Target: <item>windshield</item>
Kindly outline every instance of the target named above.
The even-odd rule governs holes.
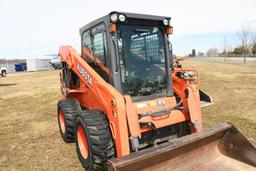
[[[122,85],[122,89],[125,94],[131,95],[134,100],[142,98],[146,96],[165,96],[167,88],[166,61],[164,49],[164,37],[163,33],[160,28],[152,26],[125,25],[124,25],[120,25],[118,28],[118,50],[120,58],[121,78]]]

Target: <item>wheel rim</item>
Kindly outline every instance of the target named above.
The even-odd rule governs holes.
[[[65,126],[64,115],[62,111],[59,111],[59,120],[61,131],[64,135],[65,133]]]
[[[79,125],[77,132],[77,136],[79,149],[81,153],[81,154],[85,160],[86,159],[88,158],[88,145],[86,135],[84,130],[81,125],[80,127]]]

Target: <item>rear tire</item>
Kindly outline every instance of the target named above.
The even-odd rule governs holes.
[[[80,161],[82,165],[86,171],[97,170],[107,170],[107,160],[115,156],[115,150],[113,141],[111,133],[109,126],[108,121],[104,114],[99,111],[87,110],[81,112],[76,116],[75,123],[75,138],[77,154]]]
[[[74,121],[75,117],[78,112],[82,111],[81,107],[79,103],[76,99],[70,98],[66,99],[64,99],[59,101],[58,104],[58,112],[57,116],[60,133],[63,140],[68,143],[73,142],[74,142],[74,129],[73,131],[74,125]]]

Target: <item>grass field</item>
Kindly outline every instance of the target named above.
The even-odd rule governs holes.
[[[56,106],[59,96],[59,80],[57,71],[49,71],[45,72],[26,73],[16,74],[11,74],[6,78],[0,78],[0,170],[82,170],[79,162],[77,158],[74,144],[65,144],[60,137],[56,117]],[[184,62],[184,68],[188,68],[199,69],[201,76],[201,88],[208,94],[214,98],[215,104],[209,107],[203,108],[203,116],[205,128],[219,123],[226,122],[231,122],[238,128],[252,141],[256,140],[256,67],[250,67],[238,65],[199,61],[192,61],[188,60]]]

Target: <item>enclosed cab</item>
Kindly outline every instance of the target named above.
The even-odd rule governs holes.
[[[168,17],[163,17],[125,13],[113,12],[108,15],[90,23],[80,29],[82,50],[82,56],[97,72],[104,80],[112,85],[124,95],[130,95],[134,101],[148,100],[153,98],[171,96],[173,95],[171,74],[169,69],[172,62],[172,56],[169,50],[168,41],[168,36],[167,32],[172,30],[170,23],[171,19]],[[96,59],[91,59],[89,53],[91,53]]]
[[[82,58],[103,78],[105,82],[112,85],[117,91],[128,99],[131,99],[131,104],[135,106],[140,121],[133,119],[135,125],[127,125],[130,127],[140,127],[137,129],[131,129],[135,135],[143,136],[139,141],[137,137],[132,137],[131,149],[137,150],[151,144],[149,142],[157,140],[159,142],[165,141],[174,134],[174,137],[180,136],[190,133],[189,122],[186,121],[189,117],[187,113],[183,113],[179,110],[182,102],[180,98],[174,96],[172,73],[171,67],[173,61],[172,56],[172,52],[168,36],[172,34],[171,17],[166,17],[156,16],[118,12],[113,12],[103,17],[88,24],[80,29],[82,50],[81,53]],[[159,119],[155,120],[150,117],[154,115],[156,117],[166,117],[163,119]],[[168,117],[172,109],[173,117]],[[202,124],[199,118],[197,124]],[[201,129],[202,125],[198,125],[198,129]],[[197,116],[201,117],[200,112]]]

